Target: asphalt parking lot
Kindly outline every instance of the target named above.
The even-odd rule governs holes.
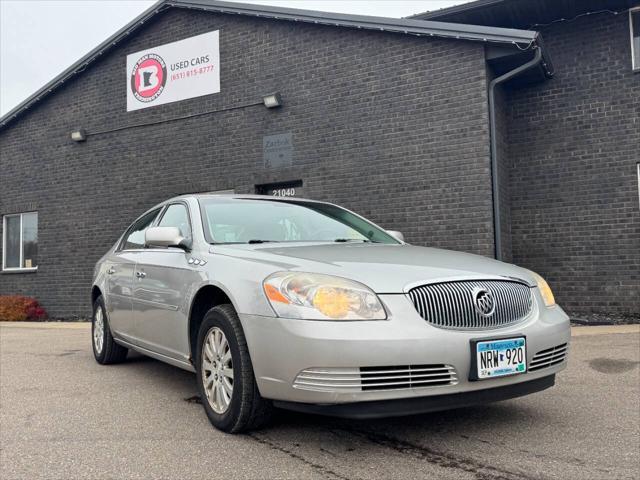
[[[560,374],[555,388],[528,397],[480,407],[410,417],[371,421],[350,421],[282,412],[270,428],[247,435],[230,436],[212,429],[196,399],[195,376],[190,373],[135,354],[123,365],[103,367],[92,359],[88,324],[4,324],[0,324],[0,479],[29,478],[79,479],[124,478],[234,478],[349,479],[374,478],[537,479],[555,478],[596,479],[638,479],[640,475],[640,337],[638,326],[614,327],[581,327],[574,329],[568,369]]]

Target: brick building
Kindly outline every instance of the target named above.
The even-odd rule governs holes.
[[[505,258],[543,273],[556,289],[561,303],[579,317],[592,313],[628,314],[637,319],[640,313],[640,1],[587,0],[563,2],[533,0],[480,0],[460,6],[415,16],[427,20],[536,30],[541,33],[554,66],[554,74],[550,81],[534,85],[511,82],[503,86],[498,127],[503,144],[500,154],[500,166],[505,177],[500,203],[504,219],[502,233]]]
[[[0,204],[3,270],[0,276],[0,294],[19,293],[37,297],[54,317],[88,316],[92,266],[141,212],[172,195],[194,191],[282,192],[339,203],[387,228],[402,231],[410,243],[462,250],[512,261],[546,275],[564,309],[579,317],[594,314],[640,316],[640,75],[633,71],[640,68],[638,15],[634,11],[640,0],[565,1],[484,0],[407,19],[374,18],[202,0],[163,0],[0,119]],[[128,55],[214,31],[219,32],[220,92],[127,111]],[[279,92],[282,106],[266,109],[264,95]]]

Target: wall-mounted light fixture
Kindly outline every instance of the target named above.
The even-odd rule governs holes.
[[[81,129],[71,132],[70,136],[73,141],[78,142],[82,142],[86,140],[86,134],[85,130]]]
[[[275,93],[263,96],[263,102],[266,108],[276,108],[282,106],[282,99],[281,94],[277,92]]]

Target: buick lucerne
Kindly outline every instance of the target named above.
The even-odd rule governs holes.
[[[302,199],[264,196],[199,194],[174,198],[152,208],[136,220],[96,265],[92,289],[92,341],[95,358],[101,365],[124,361],[129,349],[196,373],[197,385],[207,417],[216,428],[232,433],[260,427],[267,421],[274,407],[337,416],[363,418],[412,414],[479,404],[522,396],[552,387],[556,373],[565,368],[570,334],[569,321],[544,279],[532,271],[477,255],[409,245],[399,232],[387,231],[351,211],[332,204]]]

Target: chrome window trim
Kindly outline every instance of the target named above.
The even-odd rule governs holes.
[[[24,212],[7,214],[3,215],[2,247],[2,272],[13,273],[24,273],[35,272],[38,270],[38,266],[26,268],[28,267],[22,267],[24,258],[23,231],[23,215],[30,214],[36,214],[36,220],[38,220],[38,211],[36,210]],[[6,254],[7,218],[11,217],[20,217],[20,238],[19,267],[6,267]]]
[[[120,253],[150,252],[181,252],[185,253],[181,250],[176,249],[174,250],[169,250],[165,248],[161,248],[159,247],[157,248],[144,248],[128,249],[124,249],[116,251],[115,253],[119,254]]]

